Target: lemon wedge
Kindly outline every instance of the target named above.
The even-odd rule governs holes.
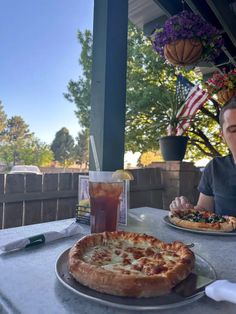
[[[124,180],[134,180],[134,178],[131,172],[126,170],[120,169],[121,170],[117,170],[112,174],[112,178],[115,180],[121,181]]]
[[[88,199],[82,199],[84,200],[80,200],[79,205],[80,206],[89,207],[90,205],[90,200]]]
[[[90,200],[88,199],[83,199],[85,200],[80,200],[80,201],[77,208],[77,214],[80,216],[89,216],[90,210]]]

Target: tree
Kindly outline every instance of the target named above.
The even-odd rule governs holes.
[[[88,167],[89,151],[89,142],[88,129],[84,130],[81,130],[83,131],[79,133],[77,139],[76,137],[77,143],[75,147],[75,157],[77,161],[77,163],[81,165],[82,167],[83,165],[87,168]]]
[[[9,170],[12,165],[19,164],[43,166],[46,166],[52,163],[53,157],[53,153],[48,145],[42,142],[38,139],[30,132],[31,136],[27,137],[23,140],[22,138],[16,139],[12,142],[5,138],[1,143],[0,158],[6,165]],[[6,137],[10,134],[6,133]]]
[[[91,91],[92,65],[92,35],[89,30],[85,30],[85,32],[83,33],[79,31],[77,36],[80,43],[82,47],[81,56],[80,54],[79,64],[82,65],[82,71],[83,75],[76,81],[70,80],[67,87],[68,89],[68,93],[63,94],[67,100],[76,104],[77,110],[75,113],[78,119],[79,124],[82,126],[82,132],[78,134],[77,140],[77,144],[75,148],[76,157],[80,165],[81,164],[85,164],[87,167],[89,157],[88,153],[89,139],[89,134],[90,108]]]
[[[50,146],[45,143],[42,142],[38,139],[34,137],[30,140],[25,143],[25,144],[19,151],[20,160],[21,160],[23,164],[29,165],[46,166],[50,165],[54,158],[53,152],[50,148]]]
[[[1,101],[0,102],[0,140],[2,140],[3,132],[6,127],[7,123],[7,116],[5,112]]]
[[[83,128],[88,129],[89,127],[89,120],[91,92],[91,81],[92,73],[91,75],[92,67],[92,35],[89,30],[85,30],[84,34],[79,31],[78,34],[78,39],[82,47],[81,55],[80,56],[79,63],[82,67],[83,75],[76,81],[70,80],[67,87],[69,92],[64,94],[65,98],[71,102],[75,103],[77,108],[75,112],[80,124]]]
[[[169,89],[174,89],[176,82],[176,74],[179,74],[175,67],[165,64],[158,54],[152,49],[150,41],[139,31],[134,27],[130,26],[129,31],[127,85],[127,104],[126,127],[126,148],[133,151],[137,150],[143,152],[157,149],[158,142],[158,138],[165,134],[165,130],[163,127],[162,118],[166,115],[161,112],[165,108],[159,108],[157,100],[161,98],[159,86]],[[189,159],[200,159],[206,156],[211,157],[224,154],[227,149],[219,136],[218,129],[219,125],[218,122],[219,106],[216,101],[210,101],[198,112],[192,123],[187,135],[190,139],[188,147],[187,155]],[[198,84],[202,78],[192,71],[188,72],[182,71],[183,76],[187,77],[191,81]]]
[[[7,169],[11,169],[10,168],[13,163],[13,158],[14,154],[12,148],[10,144],[9,144],[6,143],[1,145],[0,154],[0,160],[5,163],[5,164],[7,168]]]
[[[7,122],[6,126],[2,133],[4,143],[7,144],[7,150],[9,154],[11,151],[12,159],[9,155],[8,160],[12,160],[14,166],[17,162],[21,161],[20,160],[20,150],[28,140],[32,138],[33,134],[29,132],[29,127],[22,118],[23,117],[17,116],[13,116],[13,117],[8,119]]]
[[[74,141],[73,137],[69,134],[69,130],[67,128],[63,127],[62,129],[57,132],[51,146],[51,148],[54,154],[55,160],[56,160],[63,164],[64,167],[67,167],[74,162]]]
[[[160,91],[159,86],[169,89],[173,89],[176,83],[177,74],[181,73],[191,81],[196,83],[201,81],[201,77],[192,71],[180,70],[170,65],[167,65],[152,48],[150,40],[144,36],[143,32],[130,24],[128,32],[127,89],[126,131],[126,150],[144,152],[158,149],[158,138],[164,135],[165,130],[159,126],[163,108],[158,107],[157,100],[160,96]],[[199,159],[206,156],[212,157],[218,155],[224,154],[227,150],[218,134],[218,122],[219,106],[216,101],[209,101],[197,114],[190,127],[188,134],[192,145],[188,145],[187,157],[194,159]],[[77,116],[82,127],[87,129],[89,125],[90,104],[92,48],[92,37],[90,32],[86,31],[83,35],[80,31],[78,37],[82,48],[82,52],[80,62],[83,68],[83,76],[77,81],[70,81],[68,85],[68,94],[65,95],[67,99],[74,102],[77,107]]]
[[[0,101],[0,139],[1,141],[0,158],[6,165],[8,169],[9,168],[17,163],[26,164],[26,165],[33,164],[39,166],[45,166],[50,164],[53,159],[53,153],[48,145],[42,142],[34,136],[34,134],[30,132],[29,127],[25,122],[22,117],[18,116],[14,116],[8,119],[4,111],[2,103]]]
[[[153,162],[158,162],[163,161],[163,159],[160,152],[158,151],[150,151],[142,153],[140,157],[139,156],[138,164],[143,167],[147,167],[148,166]]]
[[[31,136],[32,138],[33,133],[30,133],[29,128],[29,127],[22,118],[23,117],[17,116],[13,116],[13,117],[7,120],[7,125],[5,130],[5,134],[9,142],[15,142],[18,140],[25,140],[30,138]]]

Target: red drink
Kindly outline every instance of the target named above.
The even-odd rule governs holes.
[[[123,182],[89,182],[89,188],[91,211],[91,216],[90,220],[91,226],[91,232],[95,233],[107,231],[117,231],[118,212],[118,208],[120,200],[120,196],[122,192],[123,188]]]

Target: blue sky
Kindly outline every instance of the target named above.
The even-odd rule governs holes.
[[[74,114],[75,106],[64,98],[63,93],[67,91],[67,84],[71,78],[75,80],[81,75],[81,67],[78,62],[81,48],[77,38],[77,30],[92,29],[93,19],[93,0],[0,0],[0,99],[3,103],[4,109],[9,118],[15,115],[20,115],[39,139],[50,144],[53,140],[56,132],[63,127],[67,127],[74,138],[80,130],[78,120]]]

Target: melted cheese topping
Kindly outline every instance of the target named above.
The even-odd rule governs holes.
[[[157,274],[164,275],[167,271],[175,266],[176,262],[180,259],[179,255],[172,251],[164,251],[157,247],[152,247],[150,243],[144,241],[135,245],[132,241],[126,240],[128,241],[108,241],[103,245],[91,247],[84,252],[83,259],[86,262],[103,268],[107,270],[124,274],[133,274],[141,276],[149,276]]]

